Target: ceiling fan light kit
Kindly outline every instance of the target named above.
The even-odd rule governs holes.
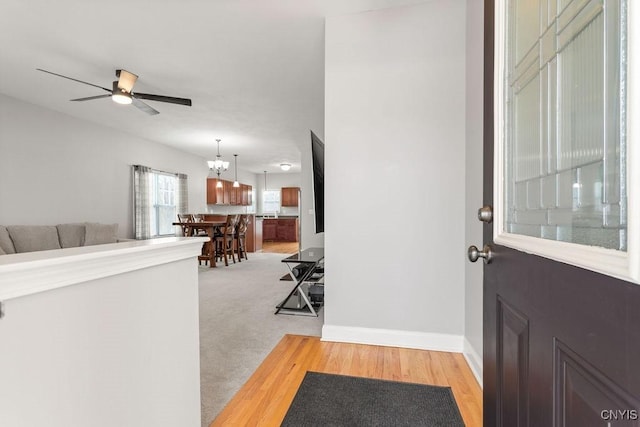
[[[138,76],[125,70],[120,69],[116,70],[116,76],[118,80],[113,82],[113,87],[110,89],[91,83],[42,69],[38,68],[37,70],[43,72],[84,84],[98,88],[110,93],[109,95],[102,95],[73,99],[70,101],[85,101],[111,97],[114,102],[125,105],[132,104],[137,108],[150,115],[156,115],[160,113],[149,105],[141,100],[149,100],[188,106],[192,105],[192,99],[171,97],[163,95],[158,95],[133,92],[133,87],[138,78]]]
[[[111,97],[114,102],[120,104],[124,105],[128,105],[132,103],[133,101],[131,95],[123,91],[124,92],[121,92],[113,93]]]

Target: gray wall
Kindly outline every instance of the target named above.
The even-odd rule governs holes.
[[[272,190],[279,190],[283,187],[301,187],[301,173],[288,172],[286,173],[282,173],[267,173],[267,189]],[[264,189],[264,185],[265,179],[264,174],[256,174],[256,181],[257,209],[257,213],[262,214],[272,214],[272,212],[264,212],[262,204],[262,193]],[[298,215],[298,208],[294,207],[281,207],[281,215]]]
[[[462,351],[465,320],[465,168],[465,0],[439,0],[412,6],[330,18],[326,22],[325,116],[326,172],[326,274],[324,339],[352,341]]]
[[[90,221],[119,224],[119,237],[133,237],[131,164],[141,164],[165,171],[186,173],[189,178],[189,210],[200,211],[205,210],[207,165],[205,159],[110,128],[97,125],[5,96],[0,94],[0,224],[54,224],[67,222]]]

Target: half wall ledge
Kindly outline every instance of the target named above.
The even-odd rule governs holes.
[[[0,301],[11,299],[129,272],[185,259],[193,258],[195,266],[196,257],[201,253],[202,244],[207,241],[209,237],[168,237],[146,240],[135,240],[108,244],[5,255],[0,257]]]

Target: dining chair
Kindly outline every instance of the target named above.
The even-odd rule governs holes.
[[[191,214],[183,214],[177,213],[178,221],[179,222],[183,223],[188,222],[193,222],[193,215]],[[182,232],[184,237],[188,237],[190,233],[190,227],[185,225],[181,225]]]
[[[207,231],[202,228],[198,228],[197,226],[193,228],[195,230],[193,234],[199,236],[208,236]],[[204,220],[204,214],[193,214],[192,217],[192,221],[197,223],[198,222],[203,222]]]
[[[249,222],[250,217],[245,214],[241,214],[238,220],[238,224],[236,228],[235,242],[235,246],[238,256],[239,263],[244,255],[245,260],[249,260],[248,259],[245,247],[246,237],[246,233],[248,228]]]
[[[234,250],[233,247],[235,232],[239,217],[239,215],[227,215],[226,221],[224,226],[220,227],[220,231],[215,236],[215,243],[216,257],[221,259],[224,255],[225,266],[228,266],[228,256],[231,256],[233,263],[236,263]]]

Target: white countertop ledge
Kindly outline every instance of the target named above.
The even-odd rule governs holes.
[[[193,258],[195,263],[196,257],[201,254],[202,243],[208,241],[209,237],[167,237],[147,240],[134,240],[108,244],[6,255],[0,256],[0,301],[24,296],[137,270],[176,261]]]

